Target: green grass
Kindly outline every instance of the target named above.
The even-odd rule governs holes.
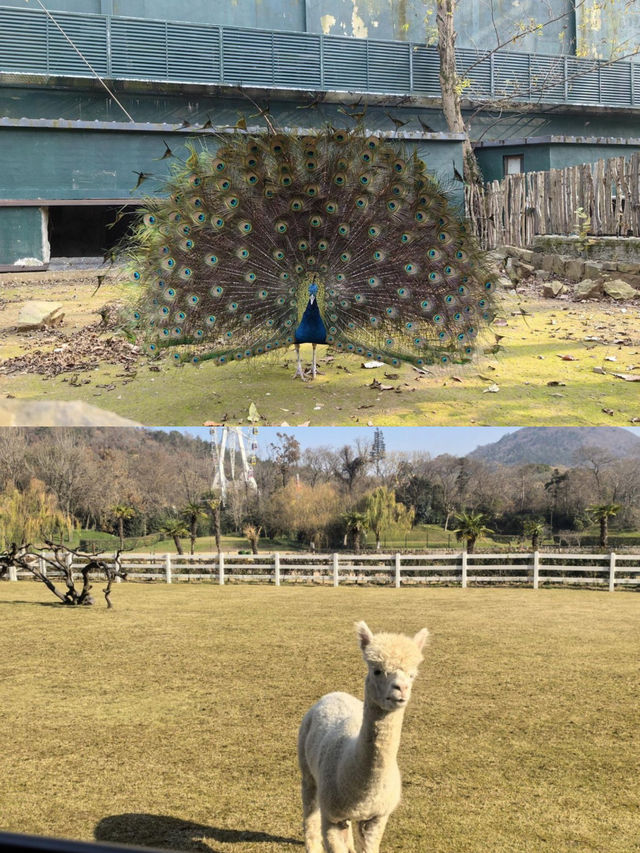
[[[639,852],[638,822],[640,741],[638,737],[638,597],[632,593],[552,590],[365,589],[117,585],[110,612],[100,599],[94,608],[72,610],[57,605],[44,587],[27,581],[0,584],[3,635],[11,638],[0,661],[3,724],[0,735],[0,821],[4,830],[197,850],[278,853],[300,850],[300,812],[295,747],[297,725],[308,706],[323,693],[339,689],[362,695],[363,667],[351,623],[364,617],[373,628],[414,631],[427,624],[432,638],[405,722],[400,758],[404,781],[403,803],[389,822],[383,850],[407,853],[524,853],[576,851]]]
[[[81,384],[71,384],[69,373],[48,380],[33,374],[0,375],[0,395],[33,400],[82,400],[148,425],[202,424],[207,421],[245,423],[252,401],[266,424],[354,425],[371,423],[375,425],[568,425],[627,424],[639,415],[636,384],[612,377],[611,372],[629,373],[639,361],[638,307],[602,302],[573,303],[539,299],[533,294],[506,295],[502,303],[506,326],[496,326],[503,348],[497,355],[481,355],[474,364],[420,375],[410,367],[363,370],[359,358],[339,354],[326,363],[324,346],[319,349],[321,375],[313,382],[294,381],[295,355],[293,348],[249,361],[218,367],[208,361],[198,368],[177,368],[165,359],[156,365],[141,359],[135,377],[123,375],[121,366],[98,364],[96,370],[80,373]],[[89,275],[69,283],[44,280],[34,273],[32,278],[10,287],[7,294],[12,300],[0,314],[3,358],[36,348],[51,349],[56,341],[6,332],[16,322],[20,301],[29,298],[50,298],[63,302],[67,314],[63,331],[72,331],[98,319],[97,311],[106,301],[129,301],[131,289],[108,278],[95,295],[95,280]],[[370,387],[374,377],[395,390],[380,391]],[[302,346],[303,358],[310,359],[310,347]],[[492,331],[484,343],[494,344]],[[397,374],[397,378],[387,379],[384,374]],[[598,342],[584,339],[596,335]]]

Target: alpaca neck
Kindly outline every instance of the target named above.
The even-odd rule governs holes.
[[[358,737],[354,753],[355,762],[360,772],[368,776],[375,777],[384,773],[390,766],[395,766],[399,747],[404,716],[404,708],[388,711],[382,709],[365,695],[362,725]]]

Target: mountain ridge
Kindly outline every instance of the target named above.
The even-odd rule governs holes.
[[[597,448],[608,453],[616,458],[640,457],[640,437],[622,427],[608,427],[524,427],[504,436],[496,442],[480,446],[467,455],[471,458],[506,465],[533,464],[544,464],[559,467],[570,467],[576,464],[576,454],[583,448]]]

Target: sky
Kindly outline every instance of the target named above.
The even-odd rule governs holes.
[[[410,453],[417,451],[427,452],[433,457],[446,453],[457,456],[464,456],[479,446],[496,442],[505,434],[516,431],[518,427],[381,427],[387,452],[402,451]],[[374,427],[260,427],[258,432],[259,456],[265,458],[268,454],[269,444],[277,442],[277,433],[284,433],[295,436],[303,449],[324,446],[339,448],[346,444],[354,444],[358,438],[369,442],[373,439]],[[174,428],[184,433],[195,435],[207,440],[209,436],[208,428],[189,427],[187,428]],[[627,428],[632,432],[640,436],[640,428]]]

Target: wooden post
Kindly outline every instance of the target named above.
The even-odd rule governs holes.
[[[395,587],[400,589],[401,583],[401,556],[398,552],[395,555]]]
[[[539,589],[539,550],[535,550],[533,557],[533,589]]]
[[[339,557],[337,553],[333,553],[333,586],[337,587],[339,583]]]
[[[219,567],[218,565],[219,583],[220,585],[224,585],[225,580],[224,575],[224,555],[222,551],[219,554]]]
[[[171,585],[172,581],[172,575],[171,556],[168,552],[165,556],[165,569],[166,583]]]
[[[610,555],[609,574],[609,591],[613,593],[615,586],[616,557],[615,552],[611,551]]]
[[[462,551],[461,568],[461,588],[467,588],[467,552],[466,548]]]
[[[275,584],[276,586],[280,586],[280,555],[277,551],[274,555]]]
[[[38,566],[39,570],[44,577],[48,576],[47,575],[47,571],[46,562],[43,556],[39,556],[38,559]]]
[[[12,581],[17,582],[18,579],[17,574],[17,570],[15,565],[11,564],[9,567],[9,581]]]

